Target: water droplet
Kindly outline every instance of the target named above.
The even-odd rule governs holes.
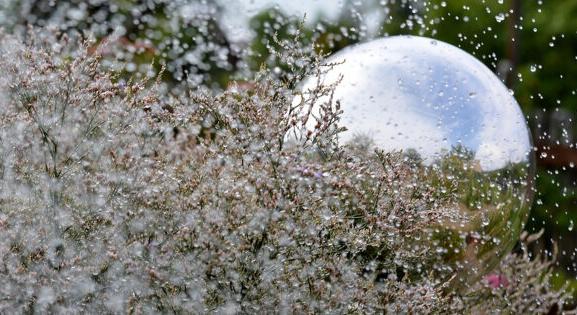
[[[504,21],[505,19],[505,15],[502,13],[500,13],[496,16],[495,17],[496,21],[499,23]]]

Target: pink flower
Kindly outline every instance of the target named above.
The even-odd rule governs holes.
[[[496,289],[497,288],[506,288],[509,286],[509,282],[505,275],[499,274],[490,274],[485,277],[485,279],[489,285],[491,287]]]

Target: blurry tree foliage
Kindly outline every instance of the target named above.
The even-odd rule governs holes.
[[[142,1],[120,0],[105,1],[53,0],[23,0],[19,1],[9,1],[3,5],[4,26],[16,32],[24,31],[26,25],[53,27],[70,34],[79,33],[94,35],[98,42],[107,41],[113,50],[114,58],[126,63],[124,69],[127,73],[140,72],[154,77],[162,65],[166,65],[168,75],[164,77],[169,81],[189,80],[196,84],[205,84],[211,86],[225,86],[229,79],[229,75],[238,69],[241,49],[229,41],[219,21],[222,8],[212,1],[197,0],[181,1]],[[150,64],[154,64],[154,69],[150,69]]]

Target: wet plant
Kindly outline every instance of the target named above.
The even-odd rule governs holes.
[[[414,171],[414,163],[399,152],[370,152],[362,140],[346,146],[338,144],[340,106],[337,101],[327,101],[319,115],[306,110],[312,99],[294,103],[297,83],[305,76],[319,74],[326,67],[312,49],[296,46],[297,40],[281,42],[286,76],[265,68],[248,84],[217,93],[193,86],[170,91],[159,80],[125,81],[101,63],[101,53],[88,41],[71,41],[63,34],[31,30],[26,38],[2,33],[0,41],[2,79],[0,83],[0,178],[0,311],[8,313],[80,312],[109,313],[325,313],[366,313],[543,312],[562,309],[569,294],[549,288],[550,261],[528,255],[526,247],[535,237],[523,235],[519,252],[508,255],[493,273],[461,291],[451,286],[452,266],[444,264],[445,244],[432,238],[440,221],[460,219],[449,194],[437,191],[442,188],[424,183]],[[290,133],[314,119],[314,129],[296,141]],[[318,85],[312,95],[330,95],[336,86]],[[468,242],[457,235],[454,242]]]

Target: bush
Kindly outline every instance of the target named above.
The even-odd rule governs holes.
[[[0,306],[1,312],[190,313],[283,313],[472,312],[544,312],[562,307],[567,293],[550,291],[547,284],[550,263],[530,258],[526,251],[508,256],[494,275],[470,284],[464,291],[451,288],[451,268],[445,268],[436,243],[429,239],[432,227],[443,219],[457,215],[437,193],[411,172],[411,164],[398,153],[368,152],[362,147],[341,147],[335,142],[339,113],[338,103],[327,103],[320,118],[305,110],[310,101],[293,105],[296,83],[306,75],[318,73],[323,67],[312,51],[284,46],[285,60],[300,60],[283,79],[265,69],[244,89],[239,88],[215,95],[201,89],[189,89],[181,93],[166,92],[160,82],[124,82],[101,65],[98,52],[89,54],[89,43],[69,43],[65,36],[43,32],[30,32],[28,40],[4,34],[0,40],[3,99],[0,108],[0,146],[2,186],[0,192]],[[308,119],[318,119],[316,128],[296,141],[289,135]],[[330,93],[334,86],[318,87],[317,93]]]

